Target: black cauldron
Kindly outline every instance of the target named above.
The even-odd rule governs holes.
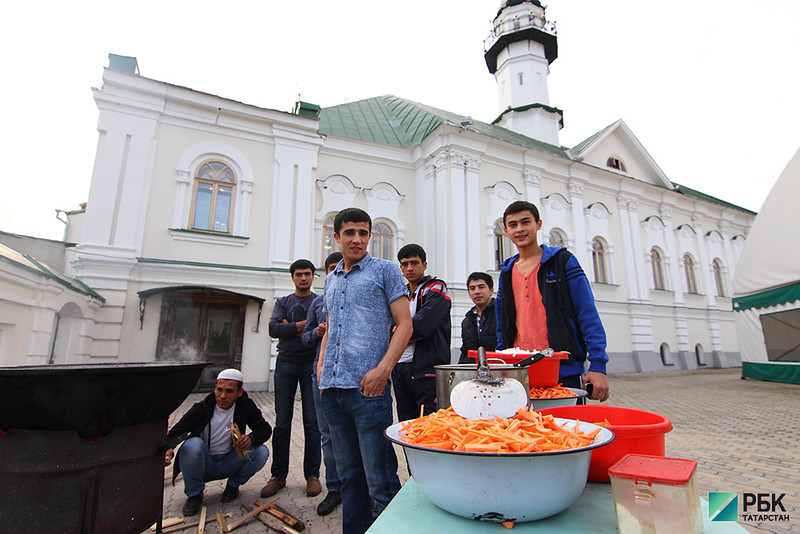
[[[168,417],[191,392],[206,363],[149,362],[144,363],[30,366],[0,368],[0,521],[1,532],[51,533],[137,533],[146,529],[161,517],[163,494],[165,443]]]

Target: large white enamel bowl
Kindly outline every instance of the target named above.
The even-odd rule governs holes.
[[[578,399],[584,397],[588,396],[588,392],[586,390],[575,388],[565,388],[570,390],[576,394],[576,396],[550,399],[530,399],[530,405],[533,410],[539,410],[553,407],[566,406],[572,406],[577,405]]]
[[[578,499],[586,484],[592,450],[610,443],[615,438],[611,431],[602,427],[591,445],[577,449],[540,453],[474,453],[431,449],[405,443],[400,438],[401,422],[386,428],[385,434],[389,440],[403,447],[410,471],[420,491],[437,506],[451,513],[465,518],[488,521],[532,521],[552,516],[566,509]],[[570,429],[574,428],[575,420],[556,418],[556,422]],[[598,426],[580,421],[580,431],[591,432]]]

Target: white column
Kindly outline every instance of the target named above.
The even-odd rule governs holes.
[[[572,179],[568,184],[572,214],[573,229],[575,238],[575,247],[574,254],[585,271],[591,264],[591,259],[589,255],[590,246],[587,242],[586,229],[586,225],[583,201],[583,194],[585,187],[585,183]]]
[[[465,198],[466,204],[465,224],[467,243],[467,252],[465,276],[457,282],[466,284],[466,278],[470,273],[483,270],[479,245],[481,237],[481,231],[479,177],[480,157],[467,157],[466,162],[466,194]]]
[[[455,152],[450,153],[450,173],[449,218],[452,225],[450,242],[452,246],[450,259],[451,263],[447,265],[446,271],[439,275],[444,276],[454,284],[464,284],[469,273],[467,272],[468,258],[467,223],[468,215],[466,198],[467,178],[467,160],[469,156]]]
[[[294,132],[284,131],[274,126],[273,131],[275,141],[273,183],[271,202],[271,212],[269,248],[270,255],[269,264],[278,267],[288,268],[296,258],[313,258],[312,246],[313,232],[314,202],[315,198],[313,170],[317,165],[318,150],[321,143],[319,139],[301,136]]]
[[[431,214],[435,222],[433,229],[435,255],[432,254],[434,260],[431,266],[436,272],[447,273],[450,262],[450,219],[448,198],[449,198],[448,184],[449,164],[449,153],[442,152],[434,159],[434,180],[435,204]]]
[[[622,235],[622,241],[627,245],[622,247],[624,255],[625,272],[620,279],[624,279],[627,285],[629,302],[640,302],[642,299],[639,289],[638,276],[638,271],[636,264],[639,259],[633,246],[633,233],[631,227],[631,221],[629,210],[632,198],[622,195],[617,195],[617,204],[619,209],[620,227]]]
[[[176,194],[176,200],[175,209],[173,215],[172,228],[185,228],[189,221],[184,220],[185,214],[189,212],[191,201],[192,177],[188,169],[177,170],[176,183],[177,181]]]
[[[726,282],[727,296],[732,296],[732,281],[735,275],[736,259],[732,249],[730,235],[730,224],[726,221],[721,221],[718,226],[721,236],[722,234],[723,239],[724,262],[725,262],[723,274],[725,275],[723,279]]]
[[[682,259],[679,255],[676,243],[676,239],[672,224],[672,208],[662,205],[659,209],[660,216],[664,225],[664,230],[666,251],[667,257],[674,259],[669,263],[670,275],[673,281],[673,292],[675,305],[680,306],[684,306],[683,283],[685,277],[685,273],[681,272]]]
[[[707,308],[716,308],[716,283],[713,276],[713,271],[707,248],[705,232],[703,229],[703,216],[697,213],[692,216],[693,227],[699,235],[698,246],[700,265],[700,274],[702,277],[706,291]]]
[[[537,208],[541,209],[541,200],[540,185],[542,174],[538,171],[527,169],[523,170],[523,177],[525,189],[525,198],[530,202],[537,206]]]

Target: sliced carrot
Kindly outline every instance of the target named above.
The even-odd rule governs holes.
[[[464,419],[449,408],[409,422],[402,426],[401,437],[405,442],[429,448],[474,452],[498,452],[509,453],[536,452],[560,450],[582,447],[590,444],[600,430],[599,428],[587,433],[580,431],[580,423],[576,422],[575,427],[569,430],[555,422],[553,415],[544,415],[528,409],[519,409],[514,417],[477,420]]]
[[[514,527],[514,521],[503,521],[502,524],[505,528],[510,529]]]
[[[551,399],[573,397],[578,396],[575,392],[558,384],[557,386],[532,388],[529,393],[530,398],[535,399]]]

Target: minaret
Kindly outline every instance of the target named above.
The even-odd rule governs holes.
[[[493,23],[492,33],[484,42],[485,58],[488,69],[497,78],[500,114],[494,123],[532,138],[554,145],[560,145],[558,132],[563,125],[563,114],[560,110],[549,105],[547,78],[550,64],[557,58],[557,41],[555,25],[546,19],[544,6],[537,0],[503,0]]]

